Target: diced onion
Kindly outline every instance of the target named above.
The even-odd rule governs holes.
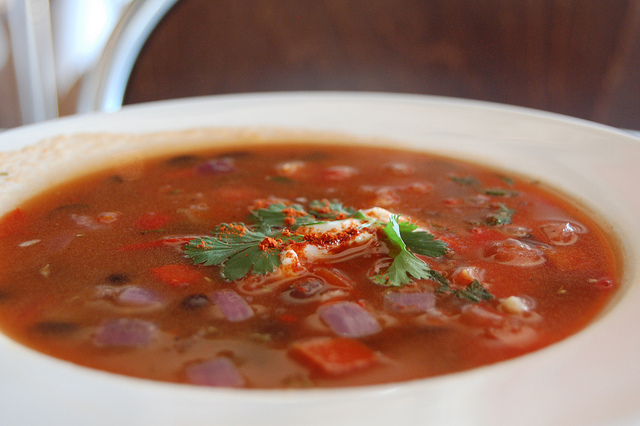
[[[127,305],[144,306],[159,305],[161,304],[161,300],[158,294],[146,288],[134,286],[127,286],[119,293],[118,298],[119,303]]]
[[[245,378],[240,374],[231,360],[224,357],[219,357],[200,363],[189,366],[186,370],[186,375],[189,382],[196,385],[218,387],[243,387],[245,384]]]
[[[244,299],[242,297],[232,290],[225,289],[217,291],[213,294],[213,300],[228,320],[232,322],[237,322],[245,320],[254,316],[254,312]]]
[[[384,305],[386,309],[395,312],[409,313],[424,312],[436,306],[436,299],[434,294],[429,292],[387,292],[384,296]]]
[[[346,337],[360,337],[374,334],[380,331],[381,327],[377,320],[365,309],[356,303],[352,302],[339,302],[322,306],[318,310],[319,317],[337,334]]]
[[[94,337],[94,343],[99,346],[113,346],[134,347],[145,346],[151,343],[156,337],[158,333],[157,326],[152,322],[140,319],[124,318],[110,319],[101,325]]]

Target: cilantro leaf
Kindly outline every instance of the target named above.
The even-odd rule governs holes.
[[[236,255],[230,257],[224,264],[222,271],[224,277],[230,281],[241,278],[250,273],[261,275],[273,272],[276,267],[280,266],[280,252],[276,250],[261,250],[258,244],[249,247]]]
[[[512,223],[512,218],[516,211],[507,207],[504,204],[500,203],[497,205],[497,209],[486,216],[485,221],[487,225],[494,226],[506,225]]]
[[[328,201],[330,200],[315,200],[310,203],[309,212],[319,219],[328,220],[345,219],[355,217],[358,212],[357,210],[351,207],[345,207],[343,204],[336,200]]]
[[[269,228],[272,227],[281,227],[290,226],[293,228],[306,224],[318,221],[315,217],[306,212],[302,206],[298,204],[285,205],[284,203],[274,203],[265,208],[256,209],[252,211],[253,218],[258,221],[261,226]]]
[[[460,185],[467,186],[478,186],[480,185],[480,181],[476,178],[472,176],[467,176],[463,177],[457,176],[453,176],[449,178],[456,183]]]
[[[486,188],[483,192],[487,195],[499,197],[515,197],[521,194],[517,191],[500,188]]]
[[[460,298],[466,299],[472,302],[477,302],[490,300],[494,298],[494,296],[484,288],[480,282],[476,279],[477,280],[472,281],[468,286],[461,290],[456,290],[452,293],[456,296]]]
[[[222,224],[216,227],[212,237],[193,238],[184,248],[186,256],[190,258],[194,264],[215,265],[223,265],[222,272],[223,276],[231,281],[240,278],[251,272],[257,274],[263,274],[271,272],[280,265],[279,252],[275,250],[261,250],[260,245],[268,236],[263,233],[249,230],[244,224],[234,223],[230,224]]]
[[[438,257],[446,254],[447,246],[445,242],[435,239],[435,236],[425,231],[414,231],[417,229],[417,225],[407,222],[399,222],[400,235],[409,250],[415,253],[431,257]]]
[[[372,278],[375,282],[381,285],[395,286],[399,287],[410,283],[415,279],[431,278],[431,270],[428,265],[411,253],[403,249],[394,259],[392,263],[386,272],[377,274]]]
[[[232,256],[250,247],[258,244],[267,236],[263,233],[250,231],[244,224],[238,223],[234,223],[228,224],[224,223],[217,226],[213,232],[216,237],[205,237],[192,239],[184,248],[187,255],[196,263],[202,263],[207,266],[210,265],[218,265]]]
[[[397,286],[402,286],[409,283],[414,279],[427,279],[433,277],[432,271],[428,265],[408,250],[402,236],[402,229],[404,229],[406,234],[412,232],[416,226],[406,222],[402,224],[398,221],[399,215],[392,215],[389,222],[384,226],[383,230],[385,234],[389,239],[392,245],[391,254],[394,258],[392,263],[386,272],[382,272],[372,277],[375,282],[382,285]]]
[[[506,176],[501,176],[500,179],[509,186],[511,187],[514,185],[514,181],[513,178]]]

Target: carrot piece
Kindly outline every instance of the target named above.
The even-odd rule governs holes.
[[[192,284],[200,281],[204,278],[204,274],[203,274],[189,265],[177,264],[169,264],[154,268],[151,271],[154,276],[165,283],[174,286],[178,286]]]
[[[173,218],[169,215],[164,213],[158,212],[145,212],[140,216],[136,222],[136,227],[143,231],[147,231],[156,230],[164,226],[169,223]]]
[[[326,374],[333,376],[345,375],[374,365],[379,362],[378,354],[364,344],[357,340],[339,337],[321,337],[294,343],[291,349],[293,354],[302,360]]]

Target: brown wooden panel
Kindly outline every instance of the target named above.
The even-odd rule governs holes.
[[[640,54],[640,0],[502,0],[479,2],[463,0],[181,0],[168,14],[147,42],[133,71],[125,97],[125,103],[214,94],[290,90],[357,90],[417,93],[479,99],[525,106],[576,116],[617,126],[640,129],[640,85],[637,79]]]

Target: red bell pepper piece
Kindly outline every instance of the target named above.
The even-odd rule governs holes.
[[[164,283],[174,286],[179,286],[193,284],[198,282],[204,279],[205,275],[190,265],[176,264],[169,264],[154,268],[151,271],[153,275]]]
[[[321,337],[294,343],[292,346],[292,353],[303,361],[318,369],[326,374],[334,376],[348,374],[374,365],[379,362],[379,357],[377,353],[361,342],[354,339],[338,337]]]

